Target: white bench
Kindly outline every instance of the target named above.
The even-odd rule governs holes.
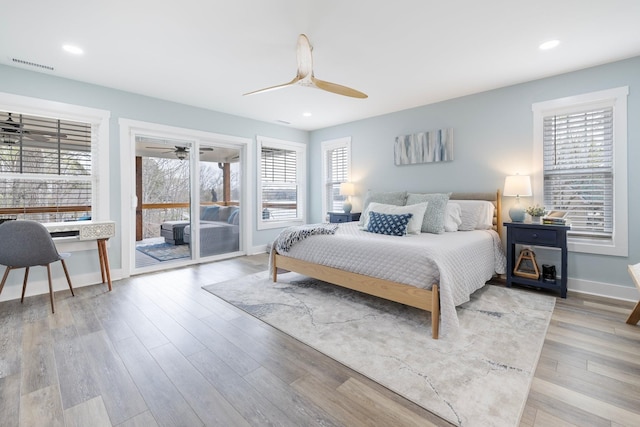
[[[640,263],[633,265],[629,265],[628,268],[629,273],[633,280],[637,288],[640,290]],[[640,301],[639,301],[628,318],[626,322],[627,324],[636,325],[640,320]]]

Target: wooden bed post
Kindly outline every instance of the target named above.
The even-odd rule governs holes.
[[[432,321],[432,339],[438,339],[439,330],[440,310],[440,305],[438,285],[434,284],[431,289],[432,295],[431,319]]]
[[[502,240],[502,234],[503,229],[502,220],[502,214],[501,195],[501,191],[498,187],[496,195],[496,231],[498,234],[501,240]]]
[[[275,247],[272,246],[270,254],[270,263],[272,270],[272,280],[275,284],[277,281],[277,273],[276,256]]]

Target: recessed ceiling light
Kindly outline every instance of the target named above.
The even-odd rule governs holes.
[[[82,49],[76,46],[67,44],[68,45],[63,45],[63,49],[67,52],[77,55],[80,55],[84,53]]]
[[[312,115],[312,113],[310,112],[303,112],[302,116],[303,115],[305,117],[311,117]]]
[[[543,43],[539,45],[539,49],[542,50],[547,50],[552,49],[558,46],[560,42],[559,40],[550,40],[548,41]]]

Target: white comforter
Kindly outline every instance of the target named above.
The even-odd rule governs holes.
[[[376,234],[360,230],[355,222],[341,224],[334,235],[321,235],[311,236],[293,245],[285,255],[291,257],[339,269],[427,289],[431,288],[433,284],[438,284],[440,289],[441,313],[441,335],[446,335],[458,329],[458,320],[455,307],[469,300],[469,296],[476,290],[480,288],[496,273],[503,274],[507,264],[498,234],[492,230],[481,230],[435,234],[425,233],[400,237]]]

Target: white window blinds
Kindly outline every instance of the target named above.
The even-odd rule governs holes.
[[[94,180],[92,168],[92,128],[91,124],[0,111],[0,215],[17,217],[45,222],[65,220],[91,216],[92,190]]]
[[[341,211],[345,196],[339,195],[340,184],[348,181],[349,170],[348,169],[348,146],[342,146],[336,148],[325,150],[326,160],[326,184],[327,206],[330,211]]]
[[[588,236],[594,238],[610,238],[613,232],[613,107],[604,107],[558,115],[550,115],[543,118],[544,205],[548,209],[566,211],[571,222],[571,234]]]
[[[261,149],[261,171],[262,193],[262,219],[266,221],[273,220],[297,219],[298,215],[297,200],[298,202],[297,163],[297,151],[285,149],[270,147],[263,145]]]

